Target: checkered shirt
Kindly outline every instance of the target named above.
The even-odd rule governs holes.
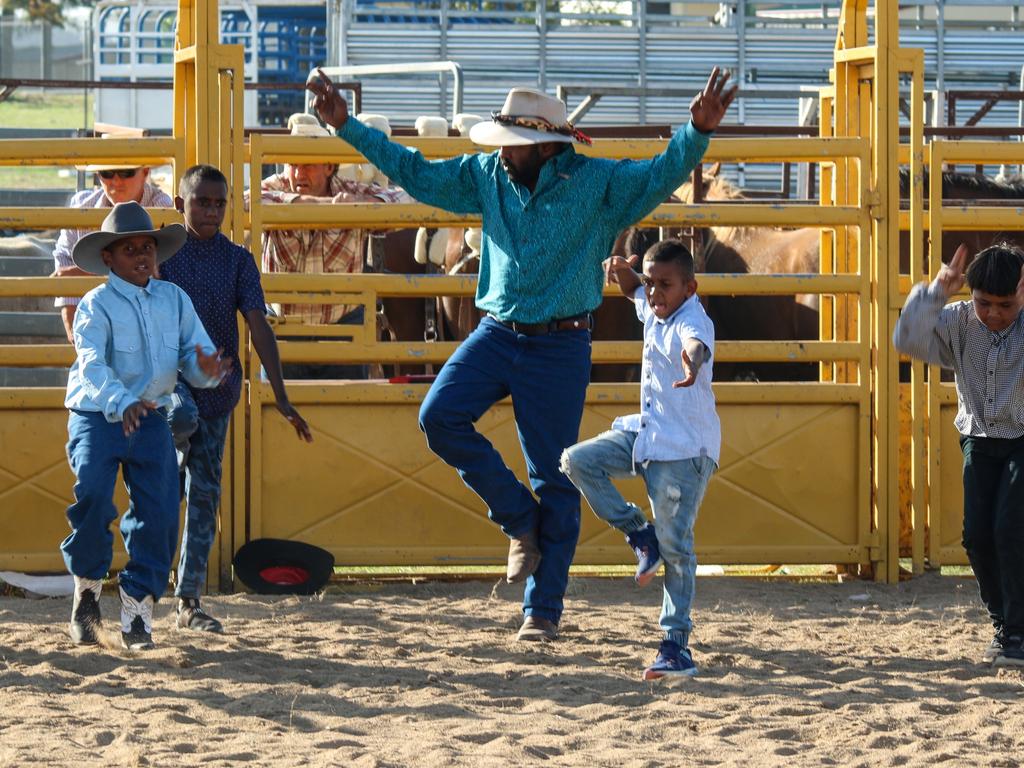
[[[911,356],[954,370],[958,399],[958,411],[954,423],[960,433],[967,436],[1015,439],[1024,436],[1024,323],[1020,314],[1008,328],[996,334],[979,321],[971,301],[961,301],[945,306],[945,296],[936,281],[929,286],[922,282],[913,288],[894,331],[894,344],[898,350]]]
[[[308,274],[361,273],[364,265],[368,232],[361,229],[311,229],[307,230],[268,230],[263,234],[262,267],[265,272],[284,272]],[[307,323],[333,324],[358,306],[335,304],[286,304],[281,306],[284,314]],[[334,176],[330,180],[330,196],[343,192],[362,195],[371,195],[385,202],[400,202],[408,199],[402,190],[358,183]],[[287,178],[279,173],[263,180],[261,187],[261,200],[264,204],[290,203],[300,196],[292,191]]]

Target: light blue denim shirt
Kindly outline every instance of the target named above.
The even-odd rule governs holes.
[[[639,319],[644,323],[644,341],[641,376],[641,413],[615,419],[611,428],[638,433],[633,449],[634,464],[650,461],[673,461],[707,456],[719,464],[721,431],[711,384],[715,343],[714,326],[696,294],[687,299],[671,316],[663,320],[656,317],[648,303],[642,285],[633,296]],[[673,388],[673,382],[684,378],[681,357],[684,341],[697,338],[707,349],[708,355],[691,387]]]
[[[578,155],[571,145],[543,165],[534,192],[508,178],[497,151],[428,162],[418,151],[390,142],[385,134],[350,117],[336,133],[417,200],[452,212],[482,214],[482,241],[476,303],[478,308],[502,320],[537,324],[594,310],[601,303],[603,283],[602,261],[609,256],[617,235],[665,201],[687,177],[703,155],[710,138],[689,124],[675,134],[664,153],[647,160],[609,160]]]
[[[216,351],[185,292],[169,282],[151,279],[144,288],[133,285],[111,273],[108,282],[88,292],[83,298],[76,313],[73,330],[77,356],[69,375],[65,405],[69,409],[103,413],[108,422],[120,421],[126,408],[138,400],[151,400],[159,406],[169,407],[179,369],[190,384],[197,387],[215,387],[220,381],[209,377],[198,367],[195,347],[198,343],[207,355]]]

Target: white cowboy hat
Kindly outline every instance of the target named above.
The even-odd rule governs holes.
[[[121,138],[144,138],[149,132],[145,129],[101,123],[94,124],[94,130],[100,133],[100,139]],[[112,170],[119,170],[138,169],[146,167],[138,163],[116,163],[112,164],[99,164],[75,165],[76,170],[91,173]]]
[[[568,122],[565,103],[542,92],[528,88],[513,88],[509,92],[501,110],[492,114],[492,121],[476,123],[470,130],[469,137],[474,143],[486,146],[519,146],[553,142],[560,143],[571,143],[575,141],[589,144],[590,140]]]
[[[318,137],[330,137],[334,135],[331,132],[320,124],[316,117],[310,114],[304,113],[295,113],[290,116],[287,125],[292,136]]]
[[[162,263],[177,253],[187,240],[187,232],[183,225],[175,223],[155,229],[151,217],[138,202],[117,203],[104,220],[99,231],[89,233],[77,241],[72,252],[72,258],[75,264],[85,271],[99,275],[108,274],[109,268],[102,260],[101,252],[120,239],[141,235],[151,235],[157,242],[156,264]]]

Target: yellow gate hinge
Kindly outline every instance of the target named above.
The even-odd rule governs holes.
[[[881,206],[880,194],[877,189],[871,189],[866,192],[864,204],[868,207],[870,217],[874,219],[880,219],[882,215]]]

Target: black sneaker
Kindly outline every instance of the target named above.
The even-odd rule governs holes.
[[[92,580],[75,577],[75,589],[72,616],[69,628],[69,633],[74,645],[95,645],[98,641],[98,634],[101,623],[100,609],[98,600],[102,584],[100,580]]]
[[[1024,667],[1024,637],[1017,635],[1009,636],[1004,639],[1001,653],[994,659],[993,666],[997,668],[1020,667]]]
[[[1005,639],[1001,631],[997,631],[992,640],[985,650],[982,656],[982,662],[988,664],[992,664],[999,656],[1003,651]]]
[[[153,596],[147,595],[141,600],[137,600],[128,595],[122,587],[120,591],[121,603],[121,621],[122,647],[127,650],[136,651],[148,650],[155,647],[152,638],[152,616],[154,601]]]
[[[204,632],[217,633],[222,633],[222,623],[210,615],[201,607],[199,598],[180,598],[178,603],[176,624],[179,629],[187,629]]]

